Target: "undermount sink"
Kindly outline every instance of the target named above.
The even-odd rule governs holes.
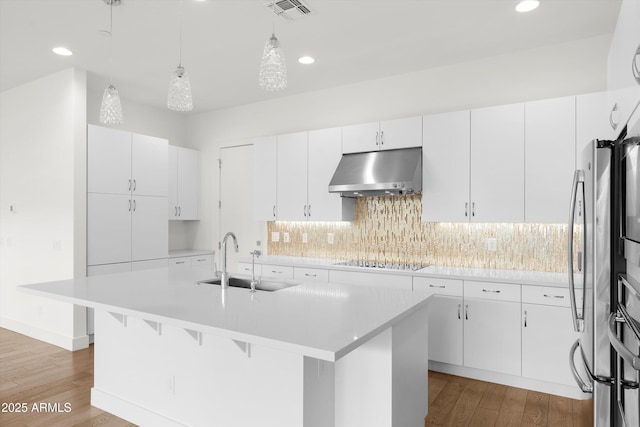
[[[281,281],[260,280],[256,286],[256,290],[267,291],[276,291],[288,288],[299,284],[299,282]],[[229,277],[229,286],[234,287],[250,289],[251,287],[251,280],[237,277]],[[221,278],[214,278],[212,279],[199,281],[195,284],[202,284],[221,285]]]

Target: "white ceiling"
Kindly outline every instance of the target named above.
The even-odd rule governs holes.
[[[194,99],[194,113],[262,101],[278,97],[421,70],[429,68],[611,33],[615,26],[621,0],[543,0],[539,9],[527,14],[514,12],[515,0],[351,0],[306,0],[314,14],[291,22],[276,18],[276,32],[288,60],[289,87],[284,92],[268,93],[258,88],[257,75],[261,54],[272,28],[272,13],[263,5],[270,0],[182,0],[183,46],[182,63],[189,73]],[[102,0],[0,0],[0,90],[5,90],[73,65],[88,70],[90,88],[101,92],[109,81],[109,39],[99,32],[109,27],[109,6]],[[169,78],[178,63],[180,0],[122,0],[122,4],[114,7],[113,50],[113,82],[124,98],[159,107],[165,107]],[[73,57],[60,57],[50,51],[57,45],[64,45],[74,52]],[[298,64],[296,59],[304,54],[313,55],[318,61],[309,67]]]

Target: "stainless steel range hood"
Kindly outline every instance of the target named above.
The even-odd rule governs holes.
[[[339,193],[344,197],[355,197],[369,195],[400,194],[411,194],[422,190],[422,147],[361,153],[344,154],[331,180],[328,188],[330,193]]]

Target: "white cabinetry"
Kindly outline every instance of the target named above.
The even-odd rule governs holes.
[[[623,0],[608,57],[607,68],[608,111],[610,126],[615,132],[615,136],[619,135],[640,102],[640,24],[640,2],[636,0]]]
[[[169,154],[168,158],[169,170],[169,219],[176,220],[195,220],[199,219],[199,190],[200,168],[200,155],[199,151],[181,147],[173,146],[169,146]]]
[[[87,251],[88,265],[95,265],[166,258],[168,245],[167,200],[168,187],[167,182],[168,142],[162,139],[89,125],[88,130],[88,182],[87,213]]]
[[[524,222],[524,104],[511,104],[500,106],[471,110],[471,179],[470,216],[472,222]]]
[[[513,375],[521,376],[521,327],[520,318],[521,310],[519,285],[483,282],[465,281],[464,286],[465,299],[464,304],[464,366]]]
[[[277,219],[281,220],[302,221],[307,219],[307,159],[308,155],[307,144],[308,132],[300,132],[291,134],[277,136]]]
[[[463,365],[463,323],[462,316],[463,294],[463,282],[460,280],[413,277],[413,290],[417,292],[424,292],[433,295],[429,303],[429,318],[428,322],[429,334],[429,360],[456,365]]]
[[[329,282],[336,283],[341,283],[351,285],[357,285],[398,289],[412,290],[412,277],[407,275],[403,275],[376,273],[362,272],[339,270],[330,270],[329,275]]]
[[[562,223],[566,222],[567,187],[572,180],[575,168],[576,130],[575,122],[576,118],[575,97],[566,97],[525,103],[525,221],[531,223]]]
[[[457,112],[423,116],[423,163],[422,220],[432,222],[468,222],[470,218],[469,202],[470,176],[470,112],[466,110]]]
[[[168,266],[172,270],[189,270],[195,268],[200,268],[205,267],[209,269],[214,270],[214,253],[208,254],[193,255],[177,256],[173,256],[169,258]]]
[[[570,385],[576,384],[567,362],[567,350],[578,337],[578,333],[573,330],[569,301],[568,289],[534,286],[523,286],[522,305],[522,376],[545,381]]]
[[[582,152],[587,145],[594,139],[611,139],[615,138],[615,134],[608,121],[607,102],[607,92],[599,92],[595,93],[580,95],[576,96],[576,165],[580,168]]]
[[[419,147],[422,142],[422,117],[405,118],[342,127],[342,153],[366,152],[373,151],[415,147]]]
[[[261,278],[271,278],[290,279],[294,279],[294,270],[292,266],[285,266],[277,265],[263,264],[261,267]]]
[[[294,279],[303,281],[324,282],[328,282],[329,271],[326,269],[308,268],[298,267],[294,267]]]
[[[253,144],[254,162],[254,219],[257,221],[275,221],[277,218],[277,141],[275,136],[255,139]]]

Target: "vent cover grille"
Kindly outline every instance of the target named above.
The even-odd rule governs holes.
[[[270,2],[264,5],[278,16],[288,21],[296,20],[311,14],[312,10],[305,3],[300,0],[279,0],[281,1]]]

